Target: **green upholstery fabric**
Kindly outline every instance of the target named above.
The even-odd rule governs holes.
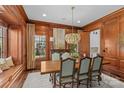
[[[79,74],[77,72],[75,76],[75,78],[80,80],[88,79],[90,77],[88,75],[89,73],[90,62],[91,60],[89,58],[85,58],[81,60],[80,69],[79,69]],[[78,76],[78,75],[80,75]],[[78,77],[79,77],[79,78]]]
[[[63,60],[64,60],[71,57],[69,53],[68,52],[64,52],[66,53],[63,53],[61,57],[62,59]]]
[[[83,75],[79,75],[79,80],[83,80],[88,78],[88,74],[81,74]],[[77,79],[78,74],[76,72],[75,77]]]
[[[100,57],[98,57],[94,59],[93,70],[94,71],[99,70],[100,69],[101,61],[102,63],[102,58]]]
[[[97,71],[93,71],[95,72],[92,72],[92,76],[97,76],[101,74]]]
[[[100,69],[102,69],[100,67],[102,63],[102,60],[103,58],[99,56],[96,57],[92,60],[94,60],[93,63],[94,61],[92,71],[92,77],[99,76],[101,75]]]
[[[61,83],[67,83],[72,82],[72,77],[68,77],[64,78],[61,78]],[[60,80],[60,76],[58,76],[56,78],[58,82]]]
[[[52,59],[53,61],[60,60],[60,54],[58,53],[53,53],[52,55]]]
[[[62,64],[62,77],[65,76],[73,75],[73,69],[74,61],[69,59],[68,60],[67,59],[65,63],[65,60]]]
[[[86,58],[82,60],[81,61],[80,73],[78,74],[88,73],[90,64],[90,59]]]
[[[62,60],[61,64],[61,68],[60,75],[56,75],[57,82],[58,81],[60,82],[58,83],[64,84],[68,83],[72,83],[74,80],[73,81],[74,76],[73,78],[74,74],[73,76],[74,70],[75,60],[68,58],[69,59]]]

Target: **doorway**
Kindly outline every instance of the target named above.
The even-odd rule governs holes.
[[[97,29],[90,32],[90,57],[94,57],[98,55],[96,54],[100,54],[100,29]]]

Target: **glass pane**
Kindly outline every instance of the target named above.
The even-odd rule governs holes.
[[[2,58],[2,50],[3,52],[2,45],[2,38],[0,38],[0,58]]]
[[[37,36],[36,34],[35,39],[35,57],[39,57],[43,58],[46,57],[46,36]]]
[[[0,26],[0,37],[2,37],[2,28]]]
[[[6,37],[7,35],[7,28],[3,27],[3,37]]]
[[[4,58],[7,57],[7,38],[5,37],[3,37],[3,55],[2,55]]]

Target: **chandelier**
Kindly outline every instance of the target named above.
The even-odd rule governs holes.
[[[73,33],[73,11],[75,7],[72,7],[72,33],[66,34],[65,37],[65,41],[69,44],[77,44],[80,40],[80,34],[78,33]]]

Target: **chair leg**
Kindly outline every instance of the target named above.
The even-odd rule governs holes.
[[[74,82],[72,80],[72,87],[73,89]]]
[[[77,82],[77,88],[78,88],[80,83],[78,79]]]
[[[54,83],[53,80],[53,75],[54,74],[50,73],[49,81],[53,83]]]
[[[51,72],[50,74],[49,81],[51,81]]]
[[[59,88],[61,88],[61,82],[59,85]]]
[[[92,87],[92,77],[90,77],[90,87]]]
[[[98,84],[100,85],[101,78],[99,74],[98,79]]]
[[[89,84],[89,79],[87,79],[87,89]]]
[[[66,84],[65,85],[64,83],[63,88],[65,88]]]

